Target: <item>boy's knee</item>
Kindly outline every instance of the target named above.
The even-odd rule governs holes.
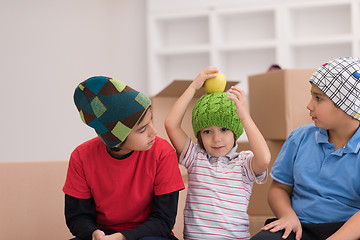
[[[277,233],[272,233],[268,231],[261,231],[255,235],[250,239],[253,240],[264,240],[279,239],[277,238],[272,238],[275,237],[274,235],[277,235]],[[266,225],[278,219],[276,218],[270,218],[265,221],[264,225]],[[281,236],[282,236],[281,234],[280,239],[282,239]]]
[[[282,231],[274,232],[275,233],[268,231],[262,231],[253,236],[250,240],[285,240],[282,237],[284,233],[283,229]],[[286,240],[295,240],[295,237],[293,233],[291,233]]]

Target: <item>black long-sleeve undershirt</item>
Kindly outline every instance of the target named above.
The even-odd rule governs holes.
[[[170,234],[175,223],[177,212],[179,191],[174,192],[162,195],[154,195],[152,203],[152,211],[147,221],[133,229],[125,230],[121,232],[128,240],[135,240],[145,236],[158,236],[167,237],[171,239],[176,239]],[[72,234],[84,240],[91,240],[92,234],[97,229],[96,224],[96,213],[94,200],[92,198],[88,199],[79,199],[66,194],[65,195],[65,217],[67,226]]]

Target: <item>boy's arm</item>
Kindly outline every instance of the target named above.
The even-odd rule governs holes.
[[[85,240],[91,239],[92,234],[97,228],[95,225],[96,219],[96,215],[95,204],[92,198],[88,199],[79,199],[66,194],[65,195],[65,215],[66,223],[71,233],[75,236]]]
[[[132,240],[139,239],[146,236],[154,236],[169,237],[175,223],[177,212],[178,205],[179,191],[175,191],[170,193],[161,195],[154,195],[152,203],[152,211],[148,220],[143,223],[137,227],[133,229],[127,230],[121,232],[128,240]]]
[[[292,209],[290,197],[291,197],[293,187],[285,185],[273,180],[270,186],[268,194],[268,203],[278,220],[270,223],[263,227],[262,230],[268,230],[272,232],[276,232],[281,230],[285,230],[283,237],[284,239],[287,238],[290,233],[293,232],[295,233],[295,239],[300,240],[302,235],[302,231],[301,224],[296,214]]]
[[[342,227],[331,236],[328,238],[326,239],[329,240],[353,240],[360,239],[360,227],[359,229],[360,221],[360,211],[359,211],[351,217]]]
[[[187,135],[181,127],[181,124],[186,111],[190,102],[194,96],[197,90],[202,87],[205,80],[217,76],[214,74],[210,74],[218,72],[218,69],[215,67],[208,67],[201,71],[193,82],[189,86],[179,98],[174,105],[168,114],[165,123],[165,128],[172,144],[177,152],[177,153],[181,153],[185,145],[187,139]]]
[[[242,89],[232,86],[229,92],[235,95],[228,98],[235,102],[237,109],[237,113],[243,125],[245,132],[246,132],[251,149],[254,154],[254,157],[252,161],[252,168],[255,174],[259,175],[266,170],[270,162],[271,158],[270,151],[264,138],[259,130],[253,121],[250,115],[247,104],[245,92]]]

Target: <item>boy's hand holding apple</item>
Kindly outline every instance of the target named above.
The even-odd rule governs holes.
[[[217,75],[216,77],[210,78],[205,81],[204,84],[205,91],[209,94],[209,93],[220,92],[224,92],[226,84],[226,78],[224,74],[220,73],[213,73]]]

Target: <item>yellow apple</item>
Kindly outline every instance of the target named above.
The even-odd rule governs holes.
[[[211,73],[217,75],[216,77],[207,79],[204,84],[205,91],[208,93],[221,92],[222,92],[225,90],[226,82],[226,78],[224,74],[220,73]]]

